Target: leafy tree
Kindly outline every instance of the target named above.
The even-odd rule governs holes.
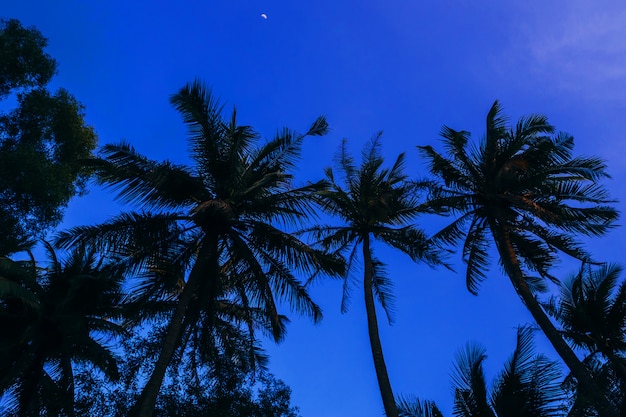
[[[96,136],[92,128],[84,124],[84,107],[63,88],[53,94],[44,88],[56,71],[56,61],[43,51],[47,42],[38,30],[24,27],[16,20],[0,20],[0,101],[11,94],[17,94],[17,107],[7,113],[0,113],[0,235],[0,255],[6,255],[20,250],[24,243],[40,237],[48,230],[60,222],[64,209],[71,197],[84,191],[88,173],[80,161],[89,157],[96,145]]]
[[[483,347],[470,343],[458,354],[453,375],[454,400],[453,415],[457,417],[556,417],[565,415],[564,404],[565,392],[561,389],[559,363],[549,361],[545,356],[534,353],[531,329],[523,327],[518,329],[516,348],[493,384],[490,394],[486,381],[483,364],[487,357]],[[441,413],[433,402],[414,400],[405,400],[400,402],[401,417],[442,417]]]
[[[0,99],[4,98],[14,90],[32,87],[44,87],[56,72],[56,61],[43,50],[47,45],[47,41],[38,30],[31,28],[24,28],[17,19],[0,20]]]
[[[393,296],[391,289],[391,282],[384,272],[384,264],[373,255],[372,242],[379,241],[406,254],[415,261],[424,261],[431,265],[439,263],[438,252],[427,245],[424,233],[409,222],[420,213],[417,197],[417,186],[403,173],[405,154],[400,154],[391,168],[383,168],[383,159],[380,154],[380,134],[364,149],[362,165],[357,169],[343,142],[338,159],[339,168],[345,179],[345,187],[338,183],[332,168],[326,169],[326,176],[330,186],[319,193],[319,203],[324,211],[341,219],[345,225],[314,227],[310,231],[324,248],[348,253],[348,269],[344,278],[342,312],[347,311],[350,285],[349,275],[360,247],[364,266],[363,287],[368,324],[368,331],[374,364],[386,415],[390,417],[398,414],[384,359],[378,328],[374,297],[378,300],[391,323]]]
[[[441,180],[440,187],[430,200],[429,205],[435,211],[459,214],[454,221],[434,236],[434,240],[444,244],[454,244],[463,240],[463,260],[467,264],[466,283],[469,291],[476,294],[481,281],[485,279],[489,258],[488,248],[490,240],[495,243],[501,263],[515,290],[553,346],[577,379],[580,385],[594,400],[604,416],[615,415],[615,410],[610,405],[588,370],[575,354],[537,300],[536,293],[545,290],[545,280],[557,281],[548,270],[556,263],[558,251],[585,261],[590,257],[576,240],[577,234],[596,236],[604,234],[617,217],[617,211],[608,205],[609,199],[599,180],[607,176],[604,162],[594,157],[572,157],[573,137],[562,133],[552,136],[554,129],[543,115],[534,115],[520,119],[512,129],[507,127],[499,105],[496,101],[487,115],[487,132],[479,147],[469,146],[469,133],[444,127],[442,131],[443,142],[448,155],[444,156],[429,146],[418,147],[429,162],[431,172]]]
[[[298,417],[297,409],[290,404],[290,389],[281,381],[277,380],[266,370],[258,372],[256,365],[246,354],[248,341],[245,335],[240,334],[237,341],[240,354],[233,356],[223,350],[209,362],[199,363],[193,355],[176,355],[177,366],[169,366],[162,390],[155,407],[154,415],[165,417],[219,416],[230,417]],[[104,380],[102,374],[89,367],[84,367],[77,377],[78,385],[77,414],[98,417],[122,417],[127,416],[133,403],[139,398],[141,381],[148,376],[151,369],[148,364],[157,359],[165,326],[158,326],[145,338],[136,332],[134,337],[124,343],[124,356],[120,363],[121,379],[114,382]]]
[[[142,273],[143,280],[136,290],[138,299],[148,302],[165,298],[174,301],[166,333],[157,361],[134,412],[143,417],[151,416],[167,369],[175,354],[187,341],[186,335],[205,334],[214,326],[218,317],[215,309],[221,299],[235,300],[246,308],[238,322],[248,325],[250,333],[256,327],[265,328],[268,324],[275,340],[282,340],[285,332],[285,317],[278,313],[278,302],[287,302],[297,311],[319,321],[321,312],[294,273],[340,272],[344,266],[340,259],[312,248],[281,227],[299,224],[313,214],[310,203],[323,184],[316,183],[294,188],[290,171],[298,157],[303,137],[323,135],[327,129],[326,121],[320,117],[304,136],[285,129],[279,132],[275,138],[261,145],[257,145],[259,137],[250,127],[237,125],[236,111],[229,120],[222,118],[222,108],[205,87],[197,81],[187,85],[171,98],[171,102],[181,114],[189,129],[189,141],[193,165],[188,167],[149,160],[126,144],[105,146],[102,150],[103,158],[97,167],[100,182],[116,190],[123,201],[137,204],[144,212],[127,213],[99,226],[77,228],[61,235],[59,243],[67,245],[83,242],[126,256],[129,265]],[[248,314],[260,310],[260,315]]]
[[[9,414],[19,416],[38,416],[45,411],[49,415],[74,416],[74,385],[73,363],[90,363],[111,379],[118,377],[115,355],[107,344],[107,338],[124,334],[123,330],[109,319],[119,316],[121,274],[119,270],[98,260],[94,253],[79,249],[73,252],[63,261],[59,261],[49,245],[50,266],[46,268],[37,267],[34,260],[17,262],[4,258],[0,261],[0,329],[4,337],[0,340],[0,394],[6,394],[10,399]]]

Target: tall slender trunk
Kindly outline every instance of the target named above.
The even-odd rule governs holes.
[[[506,272],[517,293],[521,298],[536,322],[578,382],[580,388],[590,396],[598,411],[602,417],[613,417],[618,416],[618,412],[605,395],[594,379],[589,371],[566,342],[539,303],[525,280],[517,255],[509,237],[509,232],[504,228],[491,223],[492,234]]]
[[[41,408],[41,399],[39,395],[39,385],[41,382],[44,364],[43,354],[41,355],[40,351],[36,351],[34,355],[35,356],[32,363],[25,372],[24,382],[17,396],[18,407],[18,411],[17,415],[20,417],[27,417],[33,415],[39,415]]]
[[[365,302],[368,324],[368,329],[371,349],[378,382],[379,387],[385,411],[386,417],[398,417],[398,412],[395,399],[389,379],[379,335],[372,285],[373,279],[373,264],[371,255],[369,235],[366,234],[363,239],[364,275],[364,286]]]
[[[184,288],[178,299],[176,307],[168,325],[164,342],[152,373],[142,392],[138,401],[130,412],[130,416],[145,417],[152,417],[157,399],[166,371],[177,348],[183,329],[183,323],[187,309],[191,302],[207,268],[217,262],[217,238],[203,244]]]
[[[65,382],[64,392],[63,395],[65,395],[66,412],[68,417],[74,417],[75,415],[74,407],[75,401],[75,388],[73,372],[70,358],[66,351],[66,356],[62,359],[63,379]]]

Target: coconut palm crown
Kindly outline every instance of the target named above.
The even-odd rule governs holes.
[[[487,115],[485,136],[477,147],[469,143],[470,133],[444,127],[441,134],[446,153],[440,153],[431,146],[418,146],[440,184],[427,204],[435,212],[457,215],[455,220],[435,235],[433,241],[446,245],[452,245],[462,242],[462,256],[467,266],[465,277],[468,290],[476,295],[480,284],[487,276],[490,242],[494,242],[502,265],[514,288],[552,344],[584,388],[590,391],[598,403],[607,404],[590,375],[551,321],[535,297],[537,293],[546,289],[546,282],[556,280],[549,270],[557,261],[559,252],[581,260],[588,260],[590,256],[581,246],[576,235],[601,236],[612,226],[618,215],[599,180],[607,177],[605,162],[595,157],[573,157],[573,136],[557,132],[544,115],[533,115],[521,118],[514,126],[509,128],[496,100]],[[605,415],[610,415],[611,410],[605,410]]]
[[[347,311],[351,286],[351,270],[360,247],[364,269],[363,285],[368,324],[368,329],[373,359],[386,415],[390,417],[398,414],[384,359],[378,328],[374,299],[375,295],[387,315],[388,321],[392,321],[393,296],[391,289],[391,281],[385,274],[384,263],[373,255],[373,246],[376,241],[383,243],[406,254],[415,261],[422,261],[432,266],[440,263],[439,251],[434,247],[428,245],[425,233],[410,223],[421,213],[418,198],[418,184],[411,182],[404,173],[405,155],[401,153],[389,168],[383,167],[384,161],[380,153],[380,133],[364,148],[361,166],[357,167],[348,151],[345,139],[338,155],[338,164],[345,185],[341,185],[332,168],[327,168],[325,172],[329,187],[319,193],[319,204],[325,212],[340,219],[343,224],[336,226],[320,226],[309,230],[324,248],[347,254],[348,266],[344,280],[342,304],[342,312]]]
[[[0,257],[0,328],[4,337],[0,341],[0,395],[9,394],[8,412],[17,416],[63,415],[74,416],[74,363],[91,364],[110,379],[118,378],[117,358],[109,342],[114,338],[127,335],[123,328],[111,319],[121,318],[121,284],[123,276],[119,268],[102,262],[94,252],[78,248],[59,260],[51,247],[46,244],[50,260],[49,267],[38,266],[33,259],[26,261],[15,261]]]
[[[60,235],[59,243],[66,246],[84,241],[106,251],[123,254],[129,267],[141,275],[135,295],[141,301],[169,298],[175,300],[161,353],[136,409],[136,415],[147,417],[151,415],[166,370],[175,352],[184,348],[185,334],[194,334],[194,325],[210,331],[212,320],[227,313],[234,319],[234,312],[223,300],[245,307],[237,320],[252,332],[256,328],[268,328],[272,337],[279,342],[285,335],[285,316],[279,313],[278,305],[282,302],[318,321],[322,312],[307,293],[297,276],[318,273],[342,273],[344,265],[341,259],[311,247],[285,229],[300,225],[315,213],[311,209],[313,195],[324,187],[322,182],[296,187],[290,172],[298,158],[304,136],[321,136],[328,130],[324,117],[318,118],[303,136],[285,128],[267,143],[259,144],[259,136],[251,127],[238,125],[235,110],[229,119],[222,117],[222,107],[203,84],[195,80],[183,88],[169,100],[181,114],[189,132],[190,166],[154,161],[139,154],[129,144],[107,145],[102,150],[102,158],[96,162],[99,182],[115,191],[122,201],[136,206],[141,210],[123,214],[101,225],[76,228]]]
[[[621,363],[620,372],[626,382],[626,369],[623,358],[617,358],[626,354],[626,281],[620,281],[619,276],[622,271],[620,266],[613,264],[608,264],[595,268],[585,263],[578,273],[572,276],[562,284],[560,297],[554,297],[548,307],[548,311],[554,316],[563,327],[565,337],[576,346],[585,349],[590,355],[601,354],[606,359]]]
[[[571,276],[562,284],[560,296],[552,298],[547,306],[548,312],[553,315],[562,327],[564,337],[575,346],[584,350],[587,356],[584,361],[594,370],[594,376],[608,394],[609,399],[620,409],[622,415],[626,415],[626,336],[626,282],[618,278],[623,269],[615,264],[606,264],[599,266],[584,264],[576,275]],[[576,395],[573,410],[586,416],[591,413],[583,392],[582,395]]]

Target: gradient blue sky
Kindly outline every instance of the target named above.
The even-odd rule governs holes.
[[[169,105],[168,96],[196,77],[206,81],[228,106],[237,105],[240,122],[252,125],[267,138],[283,125],[303,130],[320,114],[326,114],[333,130],[328,136],[307,142],[298,175],[300,182],[320,178],[344,136],[355,154],[378,130],[384,130],[383,151],[389,160],[407,151],[410,175],[423,176],[425,168],[414,146],[437,143],[441,125],[472,131],[476,139],[482,135],[485,115],[495,99],[499,99],[512,120],[529,113],[544,113],[557,128],[575,135],[577,153],[599,155],[607,160],[613,179],[606,182],[616,200],[626,199],[622,180],[626,175],[624,125],[626,110],[626,3],[617,0],[499,1],[492,0],[390,1],[317,0],[308,2],[291,0],[71,1],[2,0],[0,17],[15,18],[40,29],[49,40],[49,52],[61,65],[52,85],[65,87],[86,106],[86,120],[95,127],[101,144],[127,140],[151,158],[186,162],[185,129],[177,113]],[[394,391],[436,401],[448,416],[453,402],[449,377],[454,354],[469,340],[483,343],[489,355],[487,369],[490,379],[513,349],[516,326],[532,321],[496,265],[477,298],[467,293],[461,274],[424,268],[381,248],[376,253],[389,264],[388,273],[395,280],[396,324],[381,326],[381,336]],[[361,295],[355,291],[350,312],[340,315],[341,282],[318,282],[311,291],[326,313],[318,326],[293,316],[287,340],[279,346],[264,343],[272,357],[271,370],[293,388],[293,400],[305,417],[381,416],[383,412],[370,355]],[[120,210],[107,192],[93,190],[89,196],[71,202],[64,226],[99,222]],[[605,238],[588,244],[600,260],[621,262],[625,240],[622,226]],[[425,217],[420,222],[433,232],[442,220]],[[575,270],[576,265],[567,262],[556,272],[563,276]],[[539,333],[536,341],[543,352],[555,356]]]

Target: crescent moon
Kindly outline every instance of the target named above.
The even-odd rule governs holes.
[[[264,13],[262,13],[261,16],[263,19],[267,19],[267,15]]]

